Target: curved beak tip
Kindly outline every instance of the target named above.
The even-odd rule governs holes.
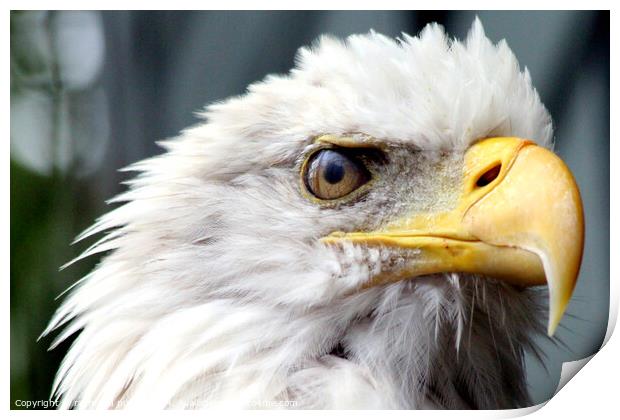
[[[466,272],[487,275],[521,286],[547,285],[549,290],[549,305],[548,334],[553,335],[565,311],[577,281],[584,245],[584,217],[579,189],[570,171],[557,155],[526,140],[515,138],[494,138],[483,140],[471,146],[465,154],[461,192],[456,207],[449,211],[432,214],[410,214],[378,231],[334,234],[324,238],[325,242],[332,243],[346,241],[398,248],[415,249],[420,252],[407,268],[396,273],[382,273],[381,283],[428,274],[443,272]],[[489,173],[489,169],[496,169],[492,177],[480,186],[479,179]]]

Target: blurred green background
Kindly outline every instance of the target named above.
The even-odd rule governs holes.
[[[174,136],[181,129],[196,121],[192,113],[209,102],[242,93],[248,84],[274,72],[284,73],[293,65],[296,48],[311,43],[322,32],[343,36],[372,29],[390,36],[418,32],[426,23],[436,21],[444,25],[452,36],[464,37],[476,14],[480,17],[490,38],[496,42],[505,37],[523,66],[527,66],[544,102],[555,120],[557,150],[573,171],[582,190],[586,216],[586,246],[582,270],[576,292],[557,335],[566,346],[543,342],[546,358],[545,368],[532,357],[528,358],[528,381],[536,403],[551,398],[556,387],[562,362],[586,357],[599,349],[606,329],[609,300],[609,12],[477,12],[415,11],[389,12],[175,12],[15,11],[11,13],[11,162],[10,166],[11,304],[11,408],[19,408],[17,400],[48,400],[54,374],[70,342],[48,352],[51,336],[36,341],[60,301],[54,298],[95,266],[97,258],[86,259],[60,272],[59,267],[79,254],[89,243],[70,244],[74,237],[108,209],[104,202],[121,191],[124,175],[116,171],[132,162],[160,152],[154,141]]]

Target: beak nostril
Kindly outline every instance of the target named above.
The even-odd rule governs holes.
[[[494,166],[482,174],[477,181],[476,184],[479,187],[483,187],[489,184],[494,180],[496,179],[499,174],[501,170],[501,163],[498,163],[498,164]]]

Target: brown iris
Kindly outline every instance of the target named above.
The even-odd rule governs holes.
[[[343,197],[359,188],[370,180],[370,174],[363,164],[356,158],[342,151],[331,149],[324,149],[314,154],[308,162],[305,177],[305,182],[309,191],[319,199],[328,200],[333,200]]]

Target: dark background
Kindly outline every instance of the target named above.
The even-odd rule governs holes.
[[[243,93],[247,85],[271,73],[285,73],[293,66],[296,48],[313,42],[322,32],[341,36],[373,30],[397,37],[402,31],[414,35],[427,23],[437,21],[453,36],[463,39],[476,14],[480,17],[488,35],[495,43],[505,37],[523,67],[528,67],[534,83],[555,122],[556,150],[571,168],[581,188],[586,213],[586,246],[581,274],[570,307],[556,335],[564,344],[541,342],[546,354],[546,368],[528,356],[528,379],[535,402],[543,402],[554,394],[562,362],[587,357],[600,347],[606,330],[609,301],[609,12],[492,12],[488,11],[320,12],[11,12],[11,269],[11,407],[16,408],[15,400],[48,400],[53,376],[69,344],[47,353],[52,338],[37,339],[60,301],[53,299],[93,267],[97,258],[88,259],[59,272],[58,268],[84,250],[90,243],[68,244],[106,210],[105,200],[124,190],[120,183],[127,176],[117,170],[137,160],[162,152],[154,141],[174,136],[196,120],[193,113],[212,101]]]

